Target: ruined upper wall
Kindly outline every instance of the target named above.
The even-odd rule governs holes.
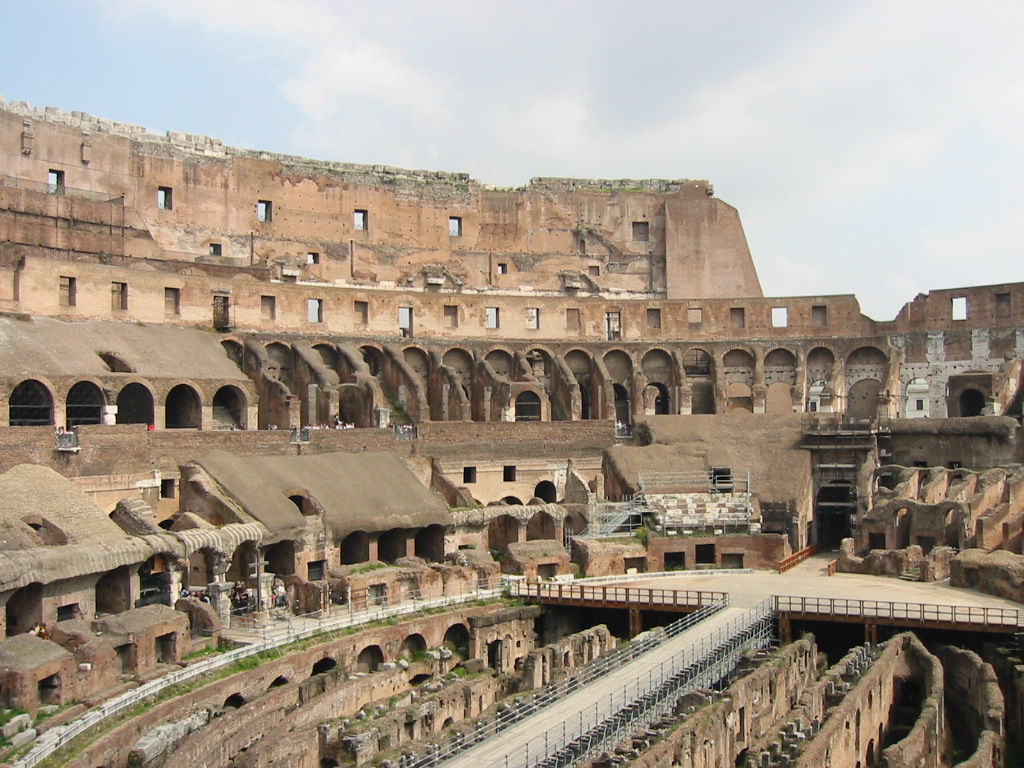
[[[117,224],[133,235],[125,239],[125,255],[192,261],[215,259],[290,268],[315,263],[324,282],[415,285],[429,275],[428,286],[515,291],[525,286],[564,293],[584,289],[677,298],[761,297],[761,290],[736,210],[716,199],[706,180],[593,180],[536,178],[520,189],[491,189],[462,174],[321,161],[287,155],[228,147],[209,137],[170,131],[163,137],[141,127],[17,102],[0,106],[0,186],[21,189],[23,195],[7,195],[2,206],[13,213],[33,213],[47,205],[31,196],[47,193],[106,202],[123,201],[124,211]],[[27,245],[42,245],[47,228],[9,217],[0,224],[4,239]],[[72,237],[66,248],[96,249],[95,238],[81,245]]]

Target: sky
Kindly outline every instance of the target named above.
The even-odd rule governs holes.
[[[149,128],[211,135],[231,145],[331,160],[467,173],[486,185],[522,186],[535,176],[708,179],[721,199],[738,208],[765,296],[856,294],[866,315],[891,320],[905,302],[930,289],[1024,281],[1024,2],[755,0],[419,0],[90,0],[0,0],[5,42],[0,48],[0,92],[6,100],[80,111]]]

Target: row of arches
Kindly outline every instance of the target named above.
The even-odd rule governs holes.
[[[69,429],[82,425],[94,425],[106,423],[156,425],[155,395],[152,387],[140,382],[132,382],[125,385],[112,397],[93,381],[80,381],[72,385],[64,401],[64,426]],[[13,426],[55,426],[55,394],[47,384],[37,379],[25,379],[12,389],[8,399],[8,425]],[[163,404],[163,427],[167,429],[198,429],[203,427],[203,401],[200,392],[193,385],[183,383],[174,386],[168,391]],[[213,428],[242,428],[246,427],[247,395],[237,386],[227,385],[216,390],[211,401]]]

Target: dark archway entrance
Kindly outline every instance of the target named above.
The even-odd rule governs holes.
[[[98,386],[91,382],[78,382],[69,391],[66,402],[66,427],[70,429],[79,425],[95,425],[102,423],[102,411],[104,403],[104,395]]]
[[[515,421],[541,421],[541,402],[539,397],[535,392],[527,391],[522,393],[516,398],[515,407]]]
[[[364,531],[358,530],[351,533],[343,539],[341,547],[341,565],[347,565],[363,563],[369,561],[369,539],[368,534]]]
[[[424,528],[417,532],[414,543],[415,555],[429,562],[442,562],[444,558],[444,528],[437,523]]]
[[[220,388],[215,394],[212,402],[213,410],[213,429],[229,429],[243,427],[244,421],[245,401],[238,389],[231,386],[226,386]]]
[[[180,384],[171,389],[167,396],[165,414],[165,428],[170,429],[186,428],[197,429],[201,428],[201,403],[198,393],[188,385]]]
[[[148,388],[138,382],[129,384],[120,390],[116,400],[117,409],[116,424],[154,424],[154,403],[152,394]]]
[[[818,544],[827,548],[838,548],[844,538],[850,537],[852,532],[852,518],[856,513],[856,499],[852,484],[847,481],[833,481],[828,483],[819,490],[816,500],[816,512]]]
[[[631,413],[629,395],[625,387],[620,384],[613,384],[615,415],[616,421],[625,424],[631,424]]]
[[[394,563],[398,559],[407,555],[407,542],[405,530],[400,528],[395,528],[380,534],[378,542],[378,560],[390,563]]]
[[[52,425],[53,400],[49,390],[41,382],[34,380],[26,380],[17,385],[11,394],[9,404],[9,425],[14,426],[47,426]]]
[[[960,395],[958,400],[959,406],[959,415],[963,417],[971,417],[983,415],[986,403],[986,398],[981,392],[975,389],[966,389]]]
[[[555,503],[557,500],[557,489],[553,482],[544,479],[535,485],[534,496],[541,499],[546,503]]]

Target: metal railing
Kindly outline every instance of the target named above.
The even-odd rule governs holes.
[[[728,592],[701,590],[674,590],[650,588],[610,586],[592,586],[570,583],[535,584],[519,582],[511,585],[511,592],[514,596],[556,599],[566,603],[622,603],[634,607],[657,607],[694,608],[728,602]]]
[[[612,748],[630,735],[663,717],[674,709],[680,696],[691,691],[709,687],[729,674],[749,650],[767,646],[772,640],[771,601],[766,601],[667,659],[648,668],[646,675],[639,675],[606,697],[602,695],[590,705],[508,752],[498,762],[480,763],[488,768],[562,768],[578,764]],[[435,763],[422,761],[417,768]],[[516,721],[524,718],[514,713]]]
[[[397,441],[415,440],[418,439],[418,429],[416,425],[392,425],[393,439]]]
[[[113,195],[109,192],[86,190],[69,187],[62,184],[56,184],[0,175],[0,187],[22,189],[34,192],[115,204],[124,205],[124,195],[120,194]]]
[[[776,595],[772,598],[775,611],[802,614],[826,614],[841,616],[885,619],[895,621],[912,621],[924,623],[944,623],[978,627],[1024,627],[1024,619],[1019,609],[978,606],[961,606],[839,598],[809,597]]]
[[[493,721],[479,723],[468,741],[462,734],[454,735],[447,744],[433,747],[425,755],[404,757],[400,768],[424,768],[449,759],[486,739],[493,737],[524,719],[557,702],[574,692],[654,649],[726,607],[728,599],[707,606],[669,625],[662,630],[645,633],[628,645],[612,651],[580,669],[578,673],[546,688],[514,710],[501,711]]]
[[[132,707],[148,698],[170,687],[199,678],[249,657],[279,648],[294,642],[328,632],[366,623],[391,616],[408,614],[431,608],[461,603],[501,595],[501,589],[478,583],[473,588],[434,598],[421,598],[412,590],[404,601],[347,612],[337,616],[315,616],[289,618],[272,629],[268,625],[260,628],[261,639],[252,644],[205,659],[152,681],[106,701],[72,722],[54,727],[42,734],[31,750],[22,758],[13,764],[13,768],[32,768],[62,747],[101,722]]]

